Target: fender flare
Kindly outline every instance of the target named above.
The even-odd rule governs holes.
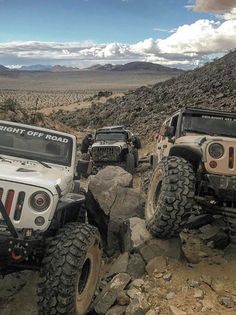
[[[175,156],[182,157],[193,165],[195,172],[199,166],[200,162],[202,159],[203,155],[201,150],[199,149],[201,148],[197,148],[187,145],[175,145],[170,149],[169,156]]]

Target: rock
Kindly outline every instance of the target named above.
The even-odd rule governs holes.
[[[229,237],[219,226],[210,224],[207,224],[199,229],[201,233],[199,236],[199,237],[205,241],[212,242],[214,247],[217,248],[223,249],[224,248],[229,244]]]
[[[151,234],[147,231],[146,227],[145,220],[141,219],[137,217],[133,217],[125,221],[123,226],[122,229],[122,247],[124,251],[130,251],[134,250],[143,245],[149,240],[153,238]]]
[[[127,292],[127,295],[132,299],[134,299],[139,295],[141,294],[140,290],[136,288],[132,287],[134,288],[130,288]]]
[[[107,315],[125,315],[126,307],[127,306],[122,306],[117,305],[113,306],[111,309],[110,308],[106,314]]]
[[[130,187],[132,183],[132,176],[120,167],[108,166],[100,171],[94,176],[92,177],[88,186],[88,191],[86,201],[86,205],[88,212],[88,218],[90,223],[98,227],[104,241],[107,254],[111,256],[116,251],[121,251],[121,235],[122,237],[121,228],[124,221],[132,217],[137,217],[144,218],[144,207],[145,201],[143,195],[138,192],[134,189]]]
[[[146,299],[143,295],[141,295],[131,300],[131,302],[127,308],[126,311],[125,315],[145,315],[147,311],[148,311],[150,307]]]
[[[172,274],[170,273],[168,273],[164,275],[163,278],[165,281],[170,281],[172,277]]]
[[[128,254],[127,252],[122,254],[116,259],[115,260],[110,269],[107,275],[105,276],[108,277],[113,276],[120,273],[126,273],[128,268],[129,258],[129,252]]]
[[[187,315],[187,313],[174,306],[169,305],[171,306],[169,306],[170,314],[171,315]]]
[[[142,276],[146,273],[145,264],[145,263],[141,255],[137,253],[133,253],[135,254],[130,255],[129,263],[128,264],[127,273],[131,276],[132,280],[137,279],[135,278],[139,278]]]
[[[122,222],[127,219],[134,217],[144,218],[144,211],[145,201],[144,196],[134,189],[132,188],[128,188],[117,186],[116,191],[116,195],[115,200],[110,209],[110,217],[117,220],[118,219],[122,220]]]
[[[225,249],[224,252],[224,258],[229,261],[236,261],[236,244],[234,243],[229,244]]]
[[[144,280],[142,279],[136,279],[130,284],[130,288],[132,288],[132,287],[140,289],[144,284]]]
[[[207,246],[202,239],[199,238],[195,231],[191,231],[187,232],[183,230],[180,234],[180,235],[182,242],[182,251],[185,257],[188,262],[193,264],[197,264],[203,260],[206,259],[213,258],[216,256],[216,252],[212,249]]]
[[[119,293],[117,297],[117,304],[121,306],[125,306],[129,305],[130,301],[130,299],[128,295],[123,291]]]
[[[232,298],[232,297],[225,296],[222,296],[218,297],[218,299],[219,303],[227,308],[233,308],[235,307],[235,303],[233,299]]]
[[[204,292],[203,291],[199,289],[195,289],[194,292],[194,298],[201,299],[205,298],[204,297]]]
[[[100,314],[100,313],[105,314],[110,308],[114,303],[116,301],[117,297],[121,291],[125,288],[130,281],[130,279],[131,279],[129,275],[125,273],[121,273],[117,275],[116,275],[107,285],[97,297],[94,302],[94,308],[96,312]]]
[[[202,303],[203,307],[201,311],[204,312],[212,310],[214,307],[213,303],[210,301],[205,299],[201,301],[203,302]]]
[[[174,299],[176,295],[175,294],[174,292],[170,292],[166,295],[166,299],[169,300]]]
[[[165,257],[159,256],[154,258],[147,264],[146,269],[147,272],[149,276],[152,276],[155,271],[160,272],[165,271],[167,267],[167,262]]]
[[[132,179],[132,175],[120,167],[112,166],[108,166],[101,170],[94,176],[91,179],[88,186],[88,189],[92,194],[94,198],[97,202],[106,215],[109,215],[113,204],[116,198],[116,188],[119,186],[124,188],[131,187],[133,178]]]
[[[157,239],[153,239],[149,241],[140,248],[139,251],[143,258],[146,262],[147,263],[152,259],[157,256],[165,256],[175,260],[181,260],[182,256],[181,242],[179,238],[171,238],[173,239],[165,240]]]

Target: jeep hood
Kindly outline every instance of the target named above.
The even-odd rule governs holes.
[[[71,176],[68,171],[57,169],[49,168],[39,165],[23,165],[19,163],[10,163],[6,161],[0,161],[0,179],[12,182],[16,182],[18,183],[35,186],[50,190],[54,194],[58,194],[56,187],[58,185],[62,193],[67,190],[70,185],[72,181]]]
[[[198,146],[202,143],[201,142],[203,143],[207,141],[217,140],[220,141],[235,141],[235,139],[233,138],[222,136],[214,136],[198,134],[189,133],[184,136],[180,137],[181,138],[176,139],[176,144],[188,145],[194,145]]]

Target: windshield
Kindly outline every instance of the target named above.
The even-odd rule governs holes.
[[[202,133],[212,135],[219,135],[223,136],[236,137],[236,119],[227,117],[220,116],[202,115],[184,115],[183,118],[183,132],[191,132]]]
[[[127,135],[125,133],[121,132],[117,132],[101,133],[100,132],[96,134],[96,136],[95,140],[98,141],[127,141]]]
[[[41,161],[56,164],[67,166],[71,166],[71,161],[73,142],[72,138],[62,135],[51,132],[44,131],[40,130],[23,127],[19,127],[11,124],[0,124],[0,155],[8,155],[16,157]]]

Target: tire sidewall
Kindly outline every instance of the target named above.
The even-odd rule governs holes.
[[[160,182],[162,182],[165,178],[165,171],[162,163],[160,163],[156,169],[154,171],[151,181],[148,191],[146,204],[145,211],[145,217],[147,221],[148,222],[153,219],[153,215],[157,215],[158,209],[158,202],[156,205],[154,199],[155,199],[157,191],[157,188]],[[160,200],[162,191],[161,192],[162,187],[160,187],[159,198]]]

